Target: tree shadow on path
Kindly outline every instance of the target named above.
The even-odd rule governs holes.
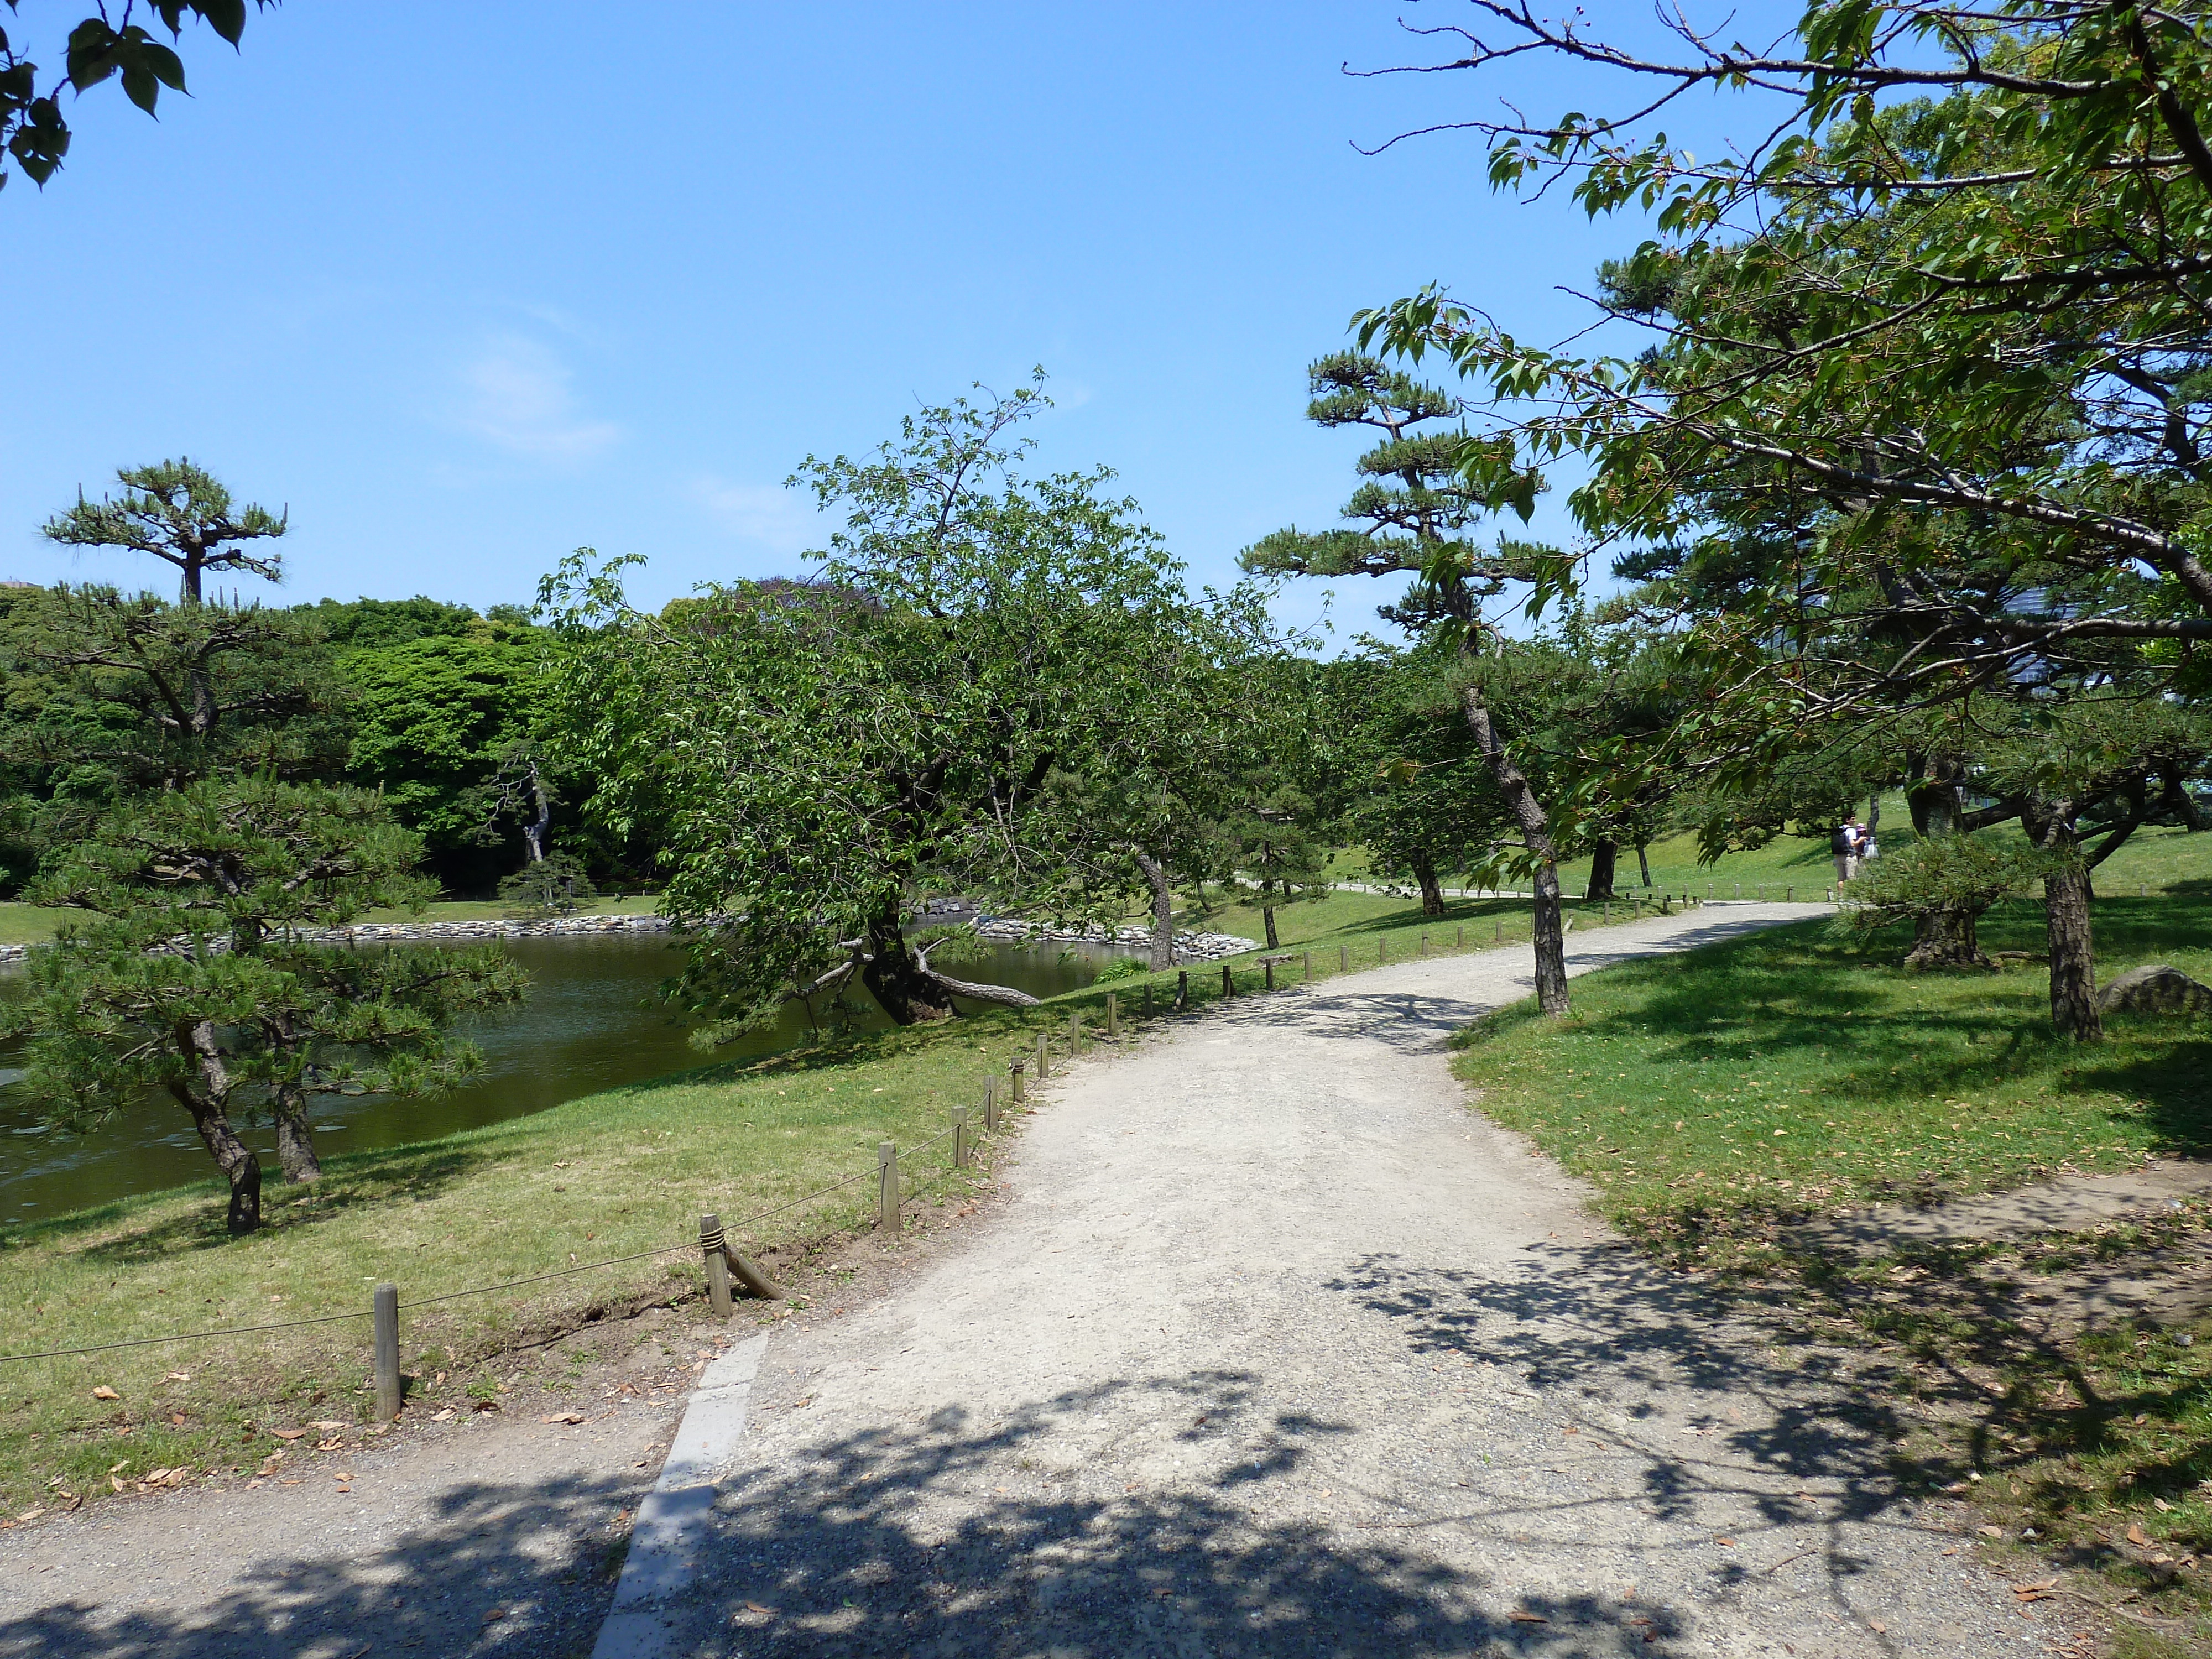
[[[0,1659],[348,1659],[366,1655],[480,1656],[527,1659],[587,1652],[611,1598],[621,1537],[607,1525],[635,1501],[635,1486],[599,1478],[574,1477],[526,1485],[471,1484],[444,1493],[431,1521],[374,1544],[355,1534],[327,1551],[289,1553],[261,1543],[240,1581],[211,1600],[173,1608],[146,1597],[147,1563],[125,1553],[112,1563],[114,1592],[97,1598],[79,1594],[0,1618]],[[201,1540],[185,1572],[230,1571],[220,1534]],[[107,1540],[87,1526],[76,1553],[96,1558]],[[13,1589],[35,1598],[39,1578],[17,1572]],[[101,1602],[126,1596],[139,1605],[103,1609]],[[179,1507],[179,1525],[192,1524]]]

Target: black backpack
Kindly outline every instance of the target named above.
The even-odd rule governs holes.
[[[1838,856],[1848,856],[1855,851],[1851,833],[1848,826],[1838,826],[1832,834],[1832,853]]]

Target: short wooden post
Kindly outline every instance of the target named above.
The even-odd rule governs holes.
[[[1494,944],[1503,944],[1503,921],[1501,916],[1496,919],[1494,925]]]
[[[1313,976],[1311,951],[1307,949],[1303,954],[1303,962],[1302,973],[1304,981],[1310,981]]]
[[[1734,896],[1737,900],[1741,901],[1741,884],[1739,882],[1733,884]]]
[[[1082,1030],[1080,1011],[1071,1012],[1069,1019],[1068,1039],[1068,1048],[1071,1058],[1080,1051]]]
[[[1176,1012],[1182,1012],[1189,1006],[1189,973],[1186,970],[1178,970],[1176,988],[1174,1007]]]
[[[1786,884],[1785,889],[1785,902],[1794,902],[1794,884]]]
[[[1387,935],[1378,935],[1378,963],[1387,963]]]
[[[1710,902],[1714,896],[1714,884],[1709,881],[1707,893],[1705,897]]]
[[[1235,994],[1232,969],[1229,963],[1225,962],[1221,965],[1222,994],[1224,999],[1233,997]]]
[[[1756,884],[1755,892],[1758,902],[1765,902],[1765,884],[1763,883]]]
[[[878,1225],[880,1230],[895,1236],[900,1231],[901,1218],[897,1160],[895,1142],[886,1140],[879,1143],[879,1207]]]
[[[1465,927],[1462,925],[1456,928],[1455,943],[1455,948],[1464,948],[1465,941]]]
[[[1349,954],[1348,945],[1340,944],[1340,972],[1349,972]]]
[[[965,1168],[970,1164],[973,1154],[969,1134],[969,1114],[967,1106],[952,1108],[954,1162],[956,1167]]]
[[[1011,1088],[1010,1098],[1012,1103],[1018,1105],[1025,1102],[1025,1060],[1018,1058],[1010,1062]]]
[[[374,1368],[374,1413],[377,1421],[390,1422],[400,1416],[403,1395],[399,1364],[398,1304],[396,1284],[386,1282],[376,1285],[373,1293],[373,1314]]]
[[[1152,1017],[1154,985],[1149,979],[1144,986],[1142,990],[1141,1017],[1148,1022]]]
[[[986,1079],[984,1092],[984,1125],[986,1133],[995,1134],[999,1126],[999,1109],[994,1077]]]
[[[1106,1004],[1106,1024],[1107,1035],[1110,1038],[1118,1036],[1118,1016],[1117,993],[1109,990],[1107,994]]]
[[[1036,1076],[1041,1082],[1049,1077],[1049,1051],[1048,1034],[1040,1032],[1036,1044]]]
[[[710,1306],[715,1317],[727,1319],[733,1311],[727,1262],[724,1252],[724,1234],[717,1216],[708,1214],[700,1218],[700,1237]]]
[[[1424,958],[1428,955],[1429,946],[1429,935],[1425,930],[1419,936],[1419,955]]]
[[[1272,992],[1275,989],[1274,978],[1274,960],[1271,957],[1262,958],[1265,991]]]
[[[1610,901],[1601,902],[1601,922],[1609,923],[1610,918]]]

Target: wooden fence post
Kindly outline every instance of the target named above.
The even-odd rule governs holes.
[[[1081,1014],[1079,1011],[1071,1012],[1069,1019],[1068,1042],[1069,1054],[1072,1058],[1079,1052],[1081,1044]]]
[[[1741,882],[1737,882],[1733,884],[1734,896],[1736,900],[1740,901],[1741,896]]]
[[[374,1413],[378,1421],[391,1422],[400,1415],[403,1396],[400,1371],[397,1286],[392,1282],[378,1283],[373,1292],[373,1317],[374,1362]]]
[[[1142,989],[1141,1017],[1148,1022],[1153,1016],[1153,982],[1148,978]]]
[[[1232,998],[1235,994],[1232,969],[1229,963],[1224,962],[1221,967],[1222,986],[1222,994],[1224,999]]]
[[[1601,902],[1601,922],[1609,924],[1610,917],[1610,900]]]
[[[969,1133],[969,1109],[964,1106],[952,1108],[954,1160],[955,1167],[966,1168],[971,1164],[973,1156]]]
[[[1310,982],[1313,977],[1311,954],[1310,949],[1303,952],[1303,963],[1302,973],[1304,981]]]
[[[999,1126],[999,1111],[995,1080],[994,1077],[987,1079],[984,1091],[984,1124],[986,1133],[995,1134]]]
[[[1424,958],[1428,955],[1429,946],[1429,934],[1425,931],[1419,934],[1419,955]]]
[[[715,1317],[724,1319],[731,1318],[733,1310],[727,1264],[724,1254],[724,1235],[717,1216],[708,1214],[700,1218],[700,1234],[710,1307]]]
[[[1348,945],[1340,944],[1340,972],[1349,972],[1349,954]]]
[[[1262,957],[1265,991],[1272,992],[1275,989],[1274,978],[1274,960],[1271,957]]]
[[[1049,1077],[1049,1052],[1048,1034],[1041,1032],[1038,1036],[1036,1048],[1036,1076],[1041,1082]]]
[[[1785,902],[1794,902],[1794,884],[1785,884]]]
[[[1024,1086],[1026,1062],[1024,1059],[1018,1058],[1012,1060],[1010,1066],[1011,1080],[1011,1103],[1019,1105],[1026,1100]]]
[[[1378,963],[1386,963],[1388,959],[1387,955],[1387,935],[1378,935]]]
[[[1465,927],[1462,925],[1456,928],[1455,948],[1464,948],[1465,941]]]
[[[899,1232],[901,1222],[896,1152],[895,1143],[887,1139],[878,1144],[879,1171],[878,1229],[895,1236]]]
[[[1189,976],[1187,969],[1178,970],[1177,985],[1174,1005],[1175,1011],[1179,1012],[1188,1009],[1189,1003]]]
[[[1110,1038],[1118,1036],[1118,1015],[1117,994],[1110,989],[1107,994],[1106,1004],[1107,1035]]]

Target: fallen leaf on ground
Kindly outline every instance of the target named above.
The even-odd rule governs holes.
[[[2131,1523],[2124,1534],[2127,1541],[2140,1547],[2148,1547],[2151,1541],[2138,1523]]]
[[[2153,1500],[2154,1506],[2162,1512],[2171,1512],[2172,1505],[2163,1498],[2154,1497]]]
[[[774,1616],[775,1609],[748,1600],[744,1605],[747,1609],[755,1613]]]
[[[319,1451],[327,1451],[340,1449],[343,1443],[338,1438],[333,1437],[318,1443],[315,1449]]]
[[[91,1393],[94,1398],[105,1401],[116,1401],[120,1399],[119,1394],[110,1386],[103,1384],[94,1387]]]
[[[338,1420],[317,1420],[310,1423],[309,1427],[326,1433],[342,1430],[349,1425],[344,1422]]]
[[[191,1373],[173,1370],[166,1373],[163,1381],[191,1381]]]
[[[1513,1622],[1540,1625],[1548,1623],[1548,1620],[1544,1616],[1524,1611],[1515,1611],[1508,1615],[1510,1621]]]
[[[349,1482],[354,1477],[351,1471],[333,1471],[333,1480],[342,1482]]]
[[[433,1414],[429,1420],[434,1422],[441,1422],[448,1420],[454,1417],[456,1413],[453,1408],[447,1407]]]
[[[547,1414],[541,1419],[542,1422],[550,1425],[574,1425],[582,1423],[585,1419],[581,1413],[569,1413]]]
[[[501,1409],[500,1402],[491,1398],[475,1401],[472,1408],[478,1413],[497,1412]]]
[[[279,1428],[270,1431],[275,1437],[288,1442],[295,1442],[304,1437],[308,1431],[305,1429],[284,1429]]]
[[[1733,1547],[1736,1541],[1731,1537],[1718,1537],[1715,1541],[1718,1546]]]
[[[1981,1536],[1991,1539],[2001,1539],[2003,1535],[2002,1529],[1997,1527],[1986,1525],[1978,1528]]]
[[[488,1623],[495,1621],[506,1616],[507,1610],[500,1607],[493,1607],[483,1614],[483,1622]]]
[[[26,1522],[36,1520],[46,1513],[43,1508],[34,1508],[20,1513],[15,1517],[17,1521]]]
[[[119,1493],[125,1489],[123,1481],[113,1475],[109,1475],[109,1480],[112,1489],[116,1492]]]

